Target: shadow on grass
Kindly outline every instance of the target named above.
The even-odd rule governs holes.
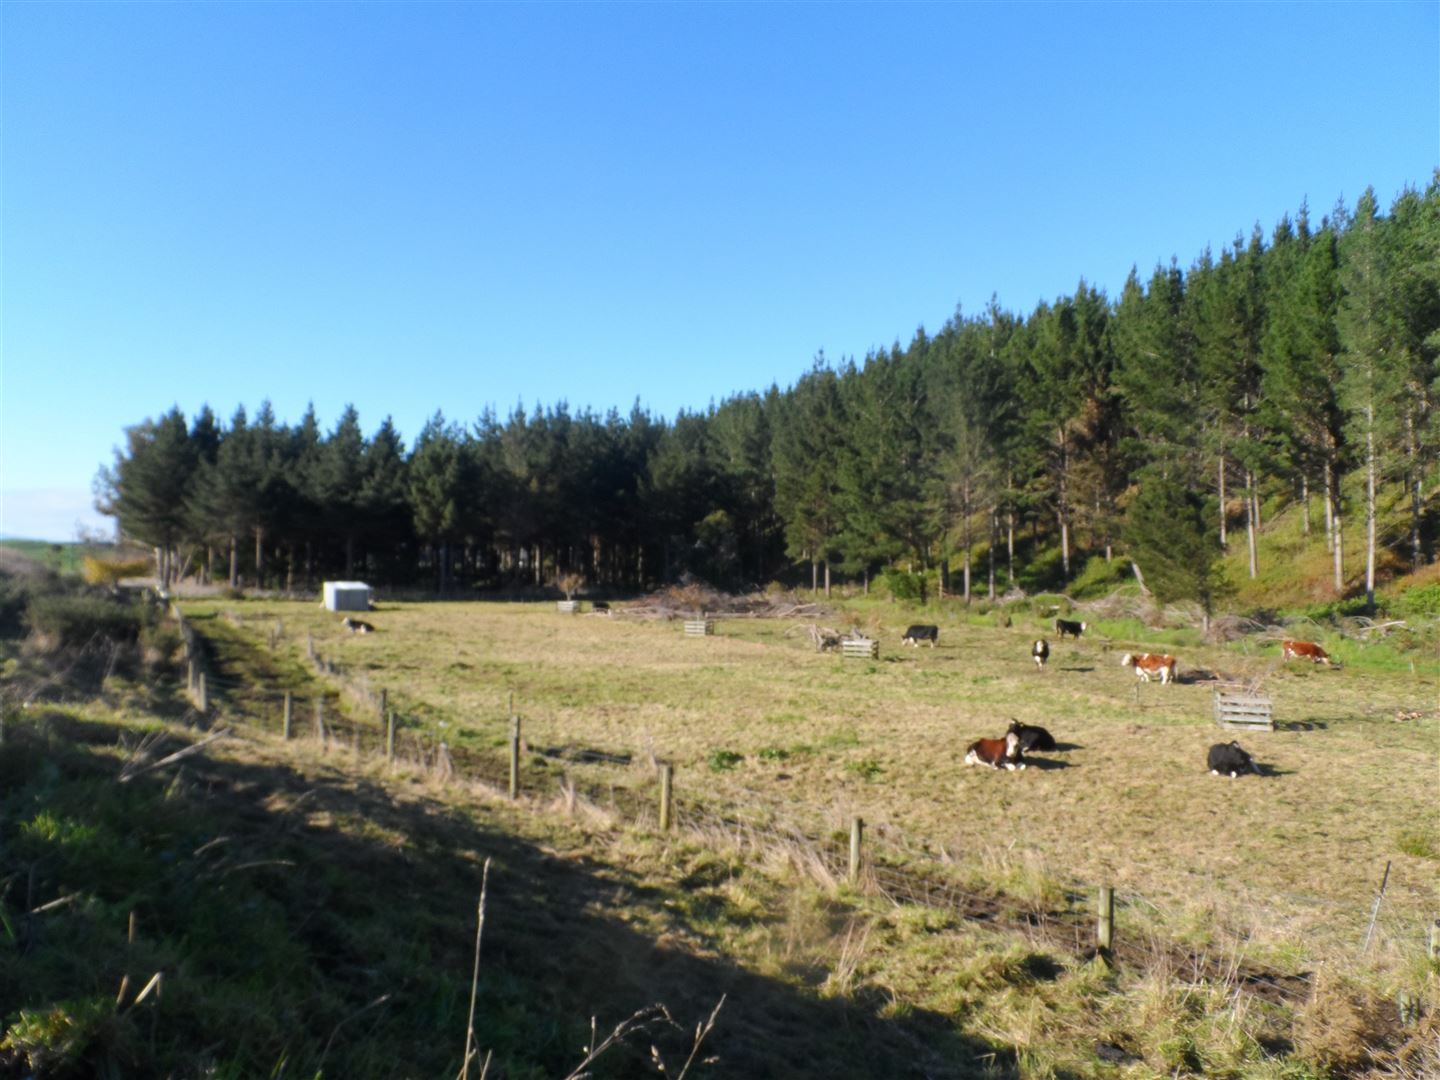
[[[490,858],[475,1031],[505,1077],[563,1076],[579,1061],[594,1016],[601,1036],[640,1009],[662,1001],[679,1024],[612,1051],[593,1070],[597,1077],[652,1075],[651,1043],[675,1066],[689,1050],[694,1025],[728,997],[703,1054],[719,1056],[713,1075],[741,1077],[1018,1077],[1015,1049],[966,1031],[951,1017],[920,1009],[891,1017],[884,993],[835,998],[739,967],[721,956],[727,933],[775,916],[732,909],[723,889],[697,897],[690,918],[681,880],[658,887],[625,867],[599,862],[565,828],[544,844],[508,832],[483,802],[461,811],[413,784],[405,794],[325,760],[291,764],[200,753],[124,785],[113,782],[121,761],[110,751],[127,729],[53,714],[13,727],[0,753],[0,778],[17,793],[0,818],[2,834],[16,837],[39,796],[36,782],[69,831],[45,838],[32,830],[0,856],[0,877],[28,874],[36,898],[72,891],[89,899],[43,915],[26,915],[26,949],[5,964],[20,991],[4,1005],[4,1024],[23,1009],[89,994],[113,995],[121,979],[165,971],[165,1001],[132,1033],[119,1021],[88,1063],[109,1062],[132,1074],[227,1072],[267,1075],[282,1059],[293,1074],[374,1077],[457,1074],[465,1038],[481,867]],[[131,946],[125,942],[126,911],[135,911],[141,932]]]

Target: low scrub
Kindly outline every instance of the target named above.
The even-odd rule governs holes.
[[[145,621],[142,608],[95,595],[62,595],[39,596],[28,604],[25,619],[31,631],[45,641],[59,647],[79,647],[98,641],[133,643],[138,639]]]

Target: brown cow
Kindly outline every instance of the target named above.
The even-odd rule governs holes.
[[[1327,653],[1322,647],[1315,643],[1302,641],[1282,640],[1282,660],[1288,660],[1294,658],[1308,659],[1315,663],[1330,666],[1332,662]]]
[[[969,746],[964,760],[966,765],[984,764],[996,769],[1004,768],[1010,770],[1023,769],[1027,766],[1020,760],[1020,736],[1012,730],[1003,738],[978,740]]]
[[[1147,682],[1157,674],[1162,685],[1175,680],[1176,658],[1170,655],[1141,653],[1142,654],[1127,654],[1121,658],[1122,666],[1130,666],[1134,668],[1137,677]]]

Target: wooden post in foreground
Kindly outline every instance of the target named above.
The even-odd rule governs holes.
[[[509,746],[509,779],[508,792],[509,798],[513,800],[518,798],[519,782],[520,718],[513,716]]]
[[[858,816],[852,818],[851,823],[849,848],[848,879],[852,885],[857,884],[859,880],[861,859],[861,850],[864,824],[862,819]]]
[[[388,711],[387,717],[386,752],[387,764],[393,765],[395,748],[395,739],[396,717],[394,711]]]
[[[283,718],[283,739],[288,742],[293,736],[293,693],[287,690],[284,695]]]
[[[1097,932],[1098,954],[1108,964],[1112,962],[1114,919],[1114,891],[1112,886],[1101,886],[1099,894],[1099,918]]]
[[[673,816],[673,766],[669,763],[660,765],[660,789],[659,828],[661,832],[668,832],[672,826]]]
[[[1436,919],[1432,923],[1429,930],[1428,952],[1429,958],[1432,962],[1440,962],[1440,919]]]
[[[208,692],[206,676],[205,672],[200,671],[197,676],[197,700],[196,707],[199,713],[203,715],[208,714]]]

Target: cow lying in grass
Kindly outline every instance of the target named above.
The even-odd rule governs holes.
[[[1248,753],[1235,740],[1227,744],[1215,744],[1208,750],[1207,765],[1212,775],[1228,774],[1232,779],[1242,772],[1252,772],[1260,775],[1261,770]]]
[[[1121,665],[1133,667],[1138,678],[1146,682],[1150,681],[1152,676],[1157,676],[1162,684],[1170,683],[1176,679],[1176,657],[1163,654],[1127,654],[1121,658]]]
[[[342,620],[342,627],[352,633],[365,634],[375,632],[375,628],[372,624],[346,616]]]
[[[921,625],[917,624],[909,627],[902,638],[902,644],[909,644],[918,648],[920,641],[928,641],[932,649],[938,643],[938,626],[932,625]]]
[[[980,739],[968,746],[964,761],[966,765],[984,764],[994,769],[1004,768],[1010,770],[1023,769],[1027,766],[1020,759],[1020,737],[1012,732],[999,739]]]

